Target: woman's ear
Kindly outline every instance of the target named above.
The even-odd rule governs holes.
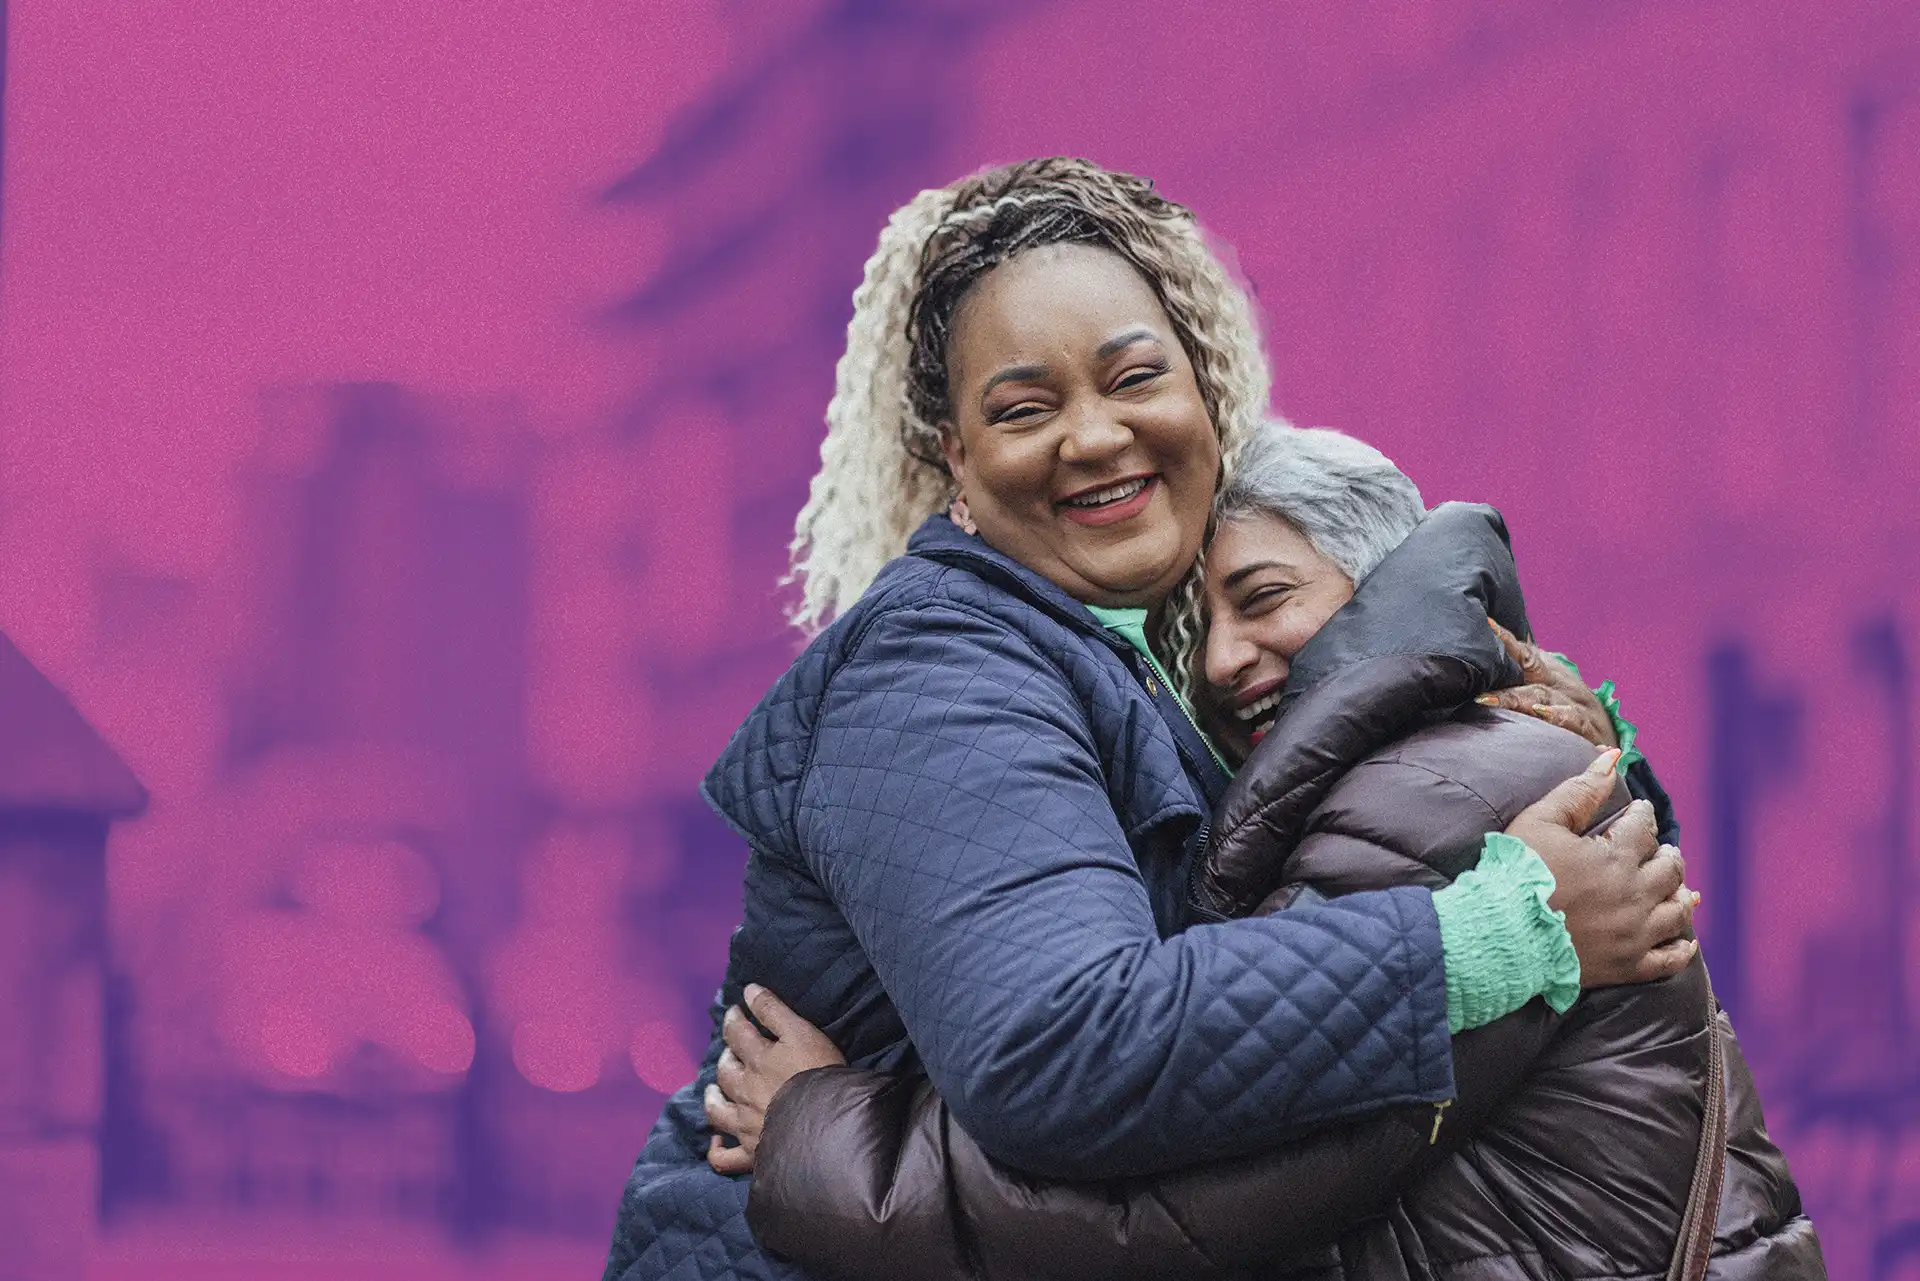
[[[942,453],[946,459],[949,472],[957,488],[965,490],[965,449],[957,427],[950,421],[943,421],[939,426]]]

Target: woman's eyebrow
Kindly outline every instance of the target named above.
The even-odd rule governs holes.
[[[1096,349],[1096,358],[1104,360],[1139,342],[1159,342],[1159,337],[1152,329],[1142,326],[1124,332],[1108,339]]]
[[[1037,381],[1044,378],[1050,371],[1047,366],[1030,364],[1004,368],[987,379],[980,393],[982,402],[993,389],[1003,383]]]
[[[1223,580],[1223,587],[1232,588],[1249,576],[1263,569],[1274,569],[1288,573],[1296,572],[1293,566],[1281,561],[1262,561],[1249,564],[1228,574]]]

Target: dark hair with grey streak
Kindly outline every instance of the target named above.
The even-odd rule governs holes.
[[[1421,522],[1427,512],[1415,483],[1378,450],[1350,436],[1328,429],[1304,429],[1269,420],[1244,440],[1235,469],[1215,502],[1216,518],[1225,521],[1266,514],[1289,522],[1357,585]]]

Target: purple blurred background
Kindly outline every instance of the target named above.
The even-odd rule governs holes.
[[[621,1183],[664,1094],[690,1075],[736,913],[743,849],[694,797],[694,781],[795,649],[773,586],[816,453],[853,285],[888,210],[986,162],[1066,151],[1151,175],[1232,247],[1263,308],[1281,412],[1379,443],[1437,499],[1490,500],[1509,516],[1541,638],[1615,680],[1680,808],[1709,954],[1839,1278],[1920,1278],[1920,1027],[1912,655],[1920,639],[1920,8],[1853,0],[1546,5],[1009,3],[705,0],[109,6],[18,0],[5,7],[4,183],[0,187],[0,676],[0,1278],[597,1276]]]

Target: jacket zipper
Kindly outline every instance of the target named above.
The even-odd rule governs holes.
[[[1186,878],[1186,897],[1188,909],[1204,923],[1221,923],[1231,919],[1213,908],[1202,892],[1202,884],[1208,844],[1210,840],[1211,824],[1210,819],[1203,821],[1193,839],[1195,851],[1189,862]]]
[[[1145,681],[1150,695],[1158,695],[1152,676],[1157,676],[1168,697],[1174,701],[1199,740],[1210,754],[1218,766],[1230,776],[1233,771],[1211,740],[1199,725],[1196,718],[1155,657],[1149,652],[1142,654],[1134,650],[1147,664],[1153,673]]]
[[[1435,1112],[1429,1142],[1430,1147],[1437,1144],[1444,1118],[1445,1111],[1452,1103],[1452,1099],[1439,1101],[1435,1105]]]

